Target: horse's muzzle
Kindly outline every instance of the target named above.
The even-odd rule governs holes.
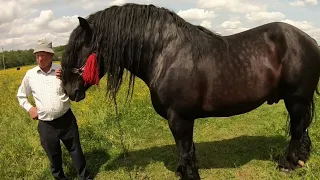
[[[85,93],[83,91],[77,90],[75,92],[75,96],[74,101],[77,102],[78,102],[84,99],[85,97]]]

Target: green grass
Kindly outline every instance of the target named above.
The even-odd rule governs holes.
[[[89,169],[95,175],[95,179],[130,179],[129,175],[134,179],[176,179],[174,172],[178,164],[178,157],[174,142],[166,120],[162,119],[154,110],[150,101],[149,91],[143,82],[137,79],[134,96],[130,104],[125,103],[126,82],[122,87],[118,97],[120,119],[124,134],[124,143],[129,152],[129,156],[124,161],[120,139],[120,133],[118,128],[113,104],[106,99],[105,92],[105,79],[103,79],[99,87],[90,88],[84,101],[72,104],[73,111],[78,120],[81,142],[87,161]],[[205,179],[319,179],[320,175],[320,134],[320,126],[318,121],[314,121],[310,128],[310,134],[313,144],[313,150],[310,159],[305,167],[288,174],[280,172],[276,169],[277,165],[275,160],[277,156],[283,153],[288,140],[286,133],[286,122],[287,114],[282,101],[278,104],[270,106],[264,105],[253,111],[246,114],[227,118],[207,118],[195,120],[194,140],[196,144],[200,176]],[[21,70],[11,69],[0,71],[0,89],[1,93],[0,104],[1,111],[0,116],[0,175],[1,179],[52,179],[49,169],[49,162],[40,144],[37,129],[37,121],[30,119],[28,115],[18,104],[16,93],[24,74],[31,66],[21,68]],[[71,178],[76,178],[76,174],[69,156],[63,145],[65,173]],[[320,114],[319,106],[315,109]],[[316,104],[320,104],[317,99]]]

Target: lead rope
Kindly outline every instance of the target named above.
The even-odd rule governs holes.
[[[120,122],[120,120],[118,112],[118,108],[116,98],[114,94],[113,98],[115,107],[116,115],[117,122],[120,133],[120,142],[121,140],[122,149],[124,153],[124,157],[125,165],[126,166],[125,168],[126,170],[128,166],[129,168],[128,164],[127,159],[128,150],[125,147],[123,140],[123,132]],[[132,180],[131,174],[129,170],[127,170],[128,174],[129,174],[130,180]]]

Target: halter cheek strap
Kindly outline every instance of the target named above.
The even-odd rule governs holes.
[[[78,74],[81,76],[82,76],[85,68],[86,62],[84,65],[79,68],[72,68],[71,72]]]
[[[71,72],[78,74],[83,78],[85,85],[98,85],[99,83],[100,78],[99,77],[99,70],[98,66],[96,53],[92,53],[88,58],[85,64],[79,68],[72,68]]]

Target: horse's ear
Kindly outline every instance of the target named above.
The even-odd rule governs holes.
[[[93,31],[92,30],[89,24],[86,19],[82,18],[83,17],[78,17],[80,26],[85,30],[89,32]]]
[[[80,25],[84,30],[85,31],[85,35],[84,40],[85,44],[89,44],[91,42],[92,34],[92,29],[88,22],[87,21],[87,20],[81,17],[78,17]]]

